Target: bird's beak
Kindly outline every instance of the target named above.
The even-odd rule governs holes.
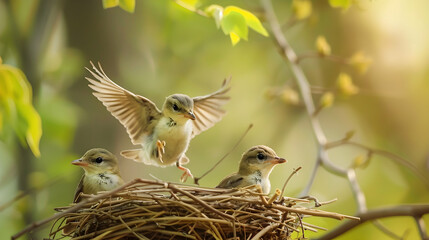
[[[83,166],[88,166],[88,163],[87,162],[83,162],[82,159],[78,159],[71,162],[73,163],[71,164],[75,165],[85,167]]]
[[[288,161],[287,160],[283,158],[279,157],[274,157],[271,161],[271,163],[276,164],[284,163]]]
[[[196,117],[192,111],[188,111],[190,112],[186,112],[184,115],[184,117],[189,119],[194,120],[196,119]]]

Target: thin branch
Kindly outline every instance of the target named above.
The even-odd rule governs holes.
[[[291,28],[298,22],[296,18],[293,15],[290,19],[289,17],[289,20],[284,24],[283,25],[281,28],[285,31],[290,29]]]
[[[305,196],[301,197],[301,199],[305,199],[314,201],[315,207],[319,207],[322,206],[322,205],[316,197],[308,195],[309,196]]]
[[[0,206],[0,212],[1,212],[15,203],[19,200],[31,194],[37,193],[38,192],[55,184],[56,183],[58,183],[59,178],[57,177],[53,179],[52,179],[46,183],[42,186],[38,187],[34,187],[30,188],[25,191],[22,191],[20,192],[14,197],[10,200],[1,205]]]
[[[340,56],[334,55],[321,55],[316,52],[311,52],[309,53],[305,53],[298,56],[297,63],[300,63],[302,60],[311,58],[315,58],[326,59],[335,62],[343,64],[347,64],[348,62],[349,61],[345,58]]]
[[[360,217],[360,221],[348,221],[330,232],[317,239],[322,240],[332,239],[341,235],[366,222],[372,220],[389,217],[409,216],[420,217],[425,214],[429,214],[429,204],[420,204],[418,205],[402,205],[393,207],[383,208],[368,211],[364,213],[358,214],[357,217]],[[427,240],[426,232],[422,237],[422,239]]]
[[[195,177],[194,179],[194,183],[198,185],[199,185],[199,180],[204,177],[209,173],[215,169],[232,151],[238,146],[250,130],[253,126],[253,124],[250,124],[249,126],[237,142],[231,149],[231,150],[224,155],[218,162],[207,171],[201,176],[199,177]]]
[[[416,222],[417,227],[419,232],[419,234],[422,240],[427,240],[429,239],[427,233],[425,223],[421,215],[419,216],[415,216],[414,218]]]
[[[280,195],[282,197],[284,193],[285,188],[288,183],[294,174],[295,175],[300,169],[301,171],[302,167],[299,167],[293,171],[289,176],[285,182],[282,188]]]
[[[317,160],[314,165],[311,173],[310,178],[306,186],[301,192],[299,195],[301,197],[306,196],[308,195],[313,184],[315,180],[317,173],[318,170],[320,166],[320,162],[321,161]]]
[[[367,211],[366,202],[365,196],[360,188],[360,187],[357,181],[355,169],[348,169],[347,176],[347,178],[349,182],[352,189],[352,193],[354,194],[355,199],[357,203],[358,209],[357,213],[362,213]]]
[[[362,203],[362,197],[364,198],[363,194],[360,190],[358,183],[355,178],[348,178],[349,171],[336,165],[331,162],[325,148],[325,144],[327,143],[327,139],[321,127],[319,120],[313,115],[316,110],[311,93],[311,87],[303,71],[298,62],[298,58],[296,54],[289,44],[281,30],[281,29],[270,0],[261,0],[261,2],[265,11],[267,19],[270,25],[274,38],[278,46],[280,47],[282,56],[290,63],[290,67],[300,90],[303,101],[309,117],[311,125],[317,141],[318,147],[318,157],[311,177],[309,182],[301,195],[307,195],[314,181],[314,176],[317,172],[318,166],[321,165],[328,171],[336,175],[347,178],[350,180],[356,182],[351,183],[354,191],[360,191],[354,193],[356,202]],[[360,209],[363,209],[362,205]]]
[[[278,46],[280,47],[282,56],[286,58],[289,63],[296,80],[309,117],[311,125],[319,146],[325,146],[327,139],[321,127],[319,120],[312,116],[316,109],[312,98],[310,85],[301,67],[298,65],[297,60],[298,59],[296,54],[287,41],[282,32],[271,3],[270,0],[261,0],[263,6],[265,10],[267,19],[270,25],[275,40]],[[327,170],[341,176],[346,176],[346,170],[338,167],[332,164],[329,159],[323,148],[320,148],[318,161],[321,161],[325,166]]]
[[[390,152],[383,150],[372,148],[356,142],[351,141],[347,141],[346,144],[348,144],[365,149],[366,149],[372,153],[375,154],[385,157],[394,161],[399,164],[404,166],[408,168],[418,175],[418,177],[422,179],[429,188],[429,178],[418,169],[415,165],[401,157]]]
[[[373,220],[372,222],[374,225],[376,227],[382,232],[388,236],[394,239],[401,240],[405,239],[404,237],[400,236],[399,236],[390,230],[385,226],[377,219],[378,220]],[[405,233],[407,232],[406,230]]]
[[[418,169],[414,164],[399,156],[390,152],[384,150],[373,148],[357,142],[351,141],[348,139],[345,138],[325,144],[325,149],[329,149],[345,145],[351,145],[368,151],[371,155],[374,154],[385,157],[386,158],[392,160],[398,164],[404,166],[409,169],[413,172],[425,183],[428,188],[429,186],[429,178]]]

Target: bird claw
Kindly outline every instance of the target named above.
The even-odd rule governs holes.
[[[194,179],[194,178],[191,172],[188,168],[178,165],[177,166],[179,169],[184,171],[184,172],[181,177],[180,180],[182,182],[186,182],[187,178],[190,177],[193,179]]]
[[[193,179],[194,178],[190,170],[186,168],[185,168],[184,172],[185,171],[182,175],[180,179],[182,183],[183,182],[186,182],[187,178],[190,177]]]
[[[165,148],[166,142],[164,141],[157,140],[156,145],[157,145],[157,149],[158,159],[159,159],[162,164],[163,162],[163,161],[162,157],[165,152]]]

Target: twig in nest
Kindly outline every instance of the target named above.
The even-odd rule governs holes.
[[[168,184],[168,187],[175,191],[179,192],[198,202],[203,206],[208,209],[214,212],[219,215],[231,220],[234,220],[234,217],[228,214],[226,214],[217,210],[198,198],[188,192],[184,191],[181,189],[171,184]]]
[[[278,189],[276,189],[274,194],[268,201],[268,205],[271,205],[280,195],[281,197],[281,191]]]
[[[321,206],[329,204],[334,202],[338,200],[339,199],[335,198],[334,199],[322,202],[319,202],[319,203]]]
[[[238,146],[253,126],[253,124],[250,124],[246,131],[244,133],[234,146],[233,146],[231,150],[224,155],[218,162],[201,176],[199,177],[195,177],[194,179],[194,183],[198,185],[199,185],[199,180],[200,180],[204,177],[209,173],[215,169],[228,155]]]
[[[308,196],[300,197],[303,199],[313,200],[315,205],[315,207],[319,207],[322,206],[322,205],[316,197],[309,195]]]
[[[285,188],[287,184],[294,174],[295,174],[301,169],[303,168],[301,167],[299,167],[293,171],[289,176],[285,182],[283,186],[281,191],[280,196],[283,196]]]
[[[258,240],[268,232],[278,227],[280,225],[278,224],[271,224],[273,225],[269,225],[255,235],[251,240]]]
[[[260,197],[261,200],[264,205],[269,205],[264,195],[265,195],[262,190],[261,186],[260,185],[256,185],[256,186],[258,193],[260,193],[259,197]]]

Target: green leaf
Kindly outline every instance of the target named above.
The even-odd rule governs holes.
[[[252,28],[255,31],[266,37],[268,36],[268,33],[261,23],[260,21],[255,15],[248,11],[237,7],[235,6],[229,6],[225,8],[224,14],[226,15],[230,13],[231,12],[236,12],[242,15],[244,18],[248,27]]]
[[[175,3],[183,7],[184,8],[194,12],[195,10],[196,12],[197,6],[199,4],[199,0],[175,0]]]
[[[241,38],[247,40],[248,36],[248,30],[245,18],[239,13],[232,11],[234,12],[229,12],[228,14],[224,14],[224,16],[221,22],[221,27],[224,33],[227,35],[229,34],[233,45],[234,45],[239,42]]]
[[[102,1],[103,5],[104,10],[105,9],[115,7],[119,5],[119,0],[104,0]]]
[[[329,0],[329,5],[330,3],[331,7],[336,8],[344,8],[342,9],[346,10],[351,6],[352,2],[352,0]]]
[[[126,11],[131,12],[129,13],[134,13],[135,7],[135,0],[119,0],[119,6]]]
[[[4,124],[8,124],[15,132],[23,145],[26,141],[36,158],[40,156],[39,144],[42,133],[41,120],[39,115],[32,105],[32,91],[31,86],[23,72],[15,67],[0,64],[0,85],[2,88],[0,98],[0,111]]]
[[[220,28],[222,17],[223,19],[223,7],[222,7],[218,5],[212,4],[214,5],[211,5],[205,9],[206,14],[210,17],[214,18],[215,22],[216,25],[218,29]]]
[[[236,34],[233,32],[230,33],[230,38],[233,46],[234,46],[240,41],[240,37]]]

